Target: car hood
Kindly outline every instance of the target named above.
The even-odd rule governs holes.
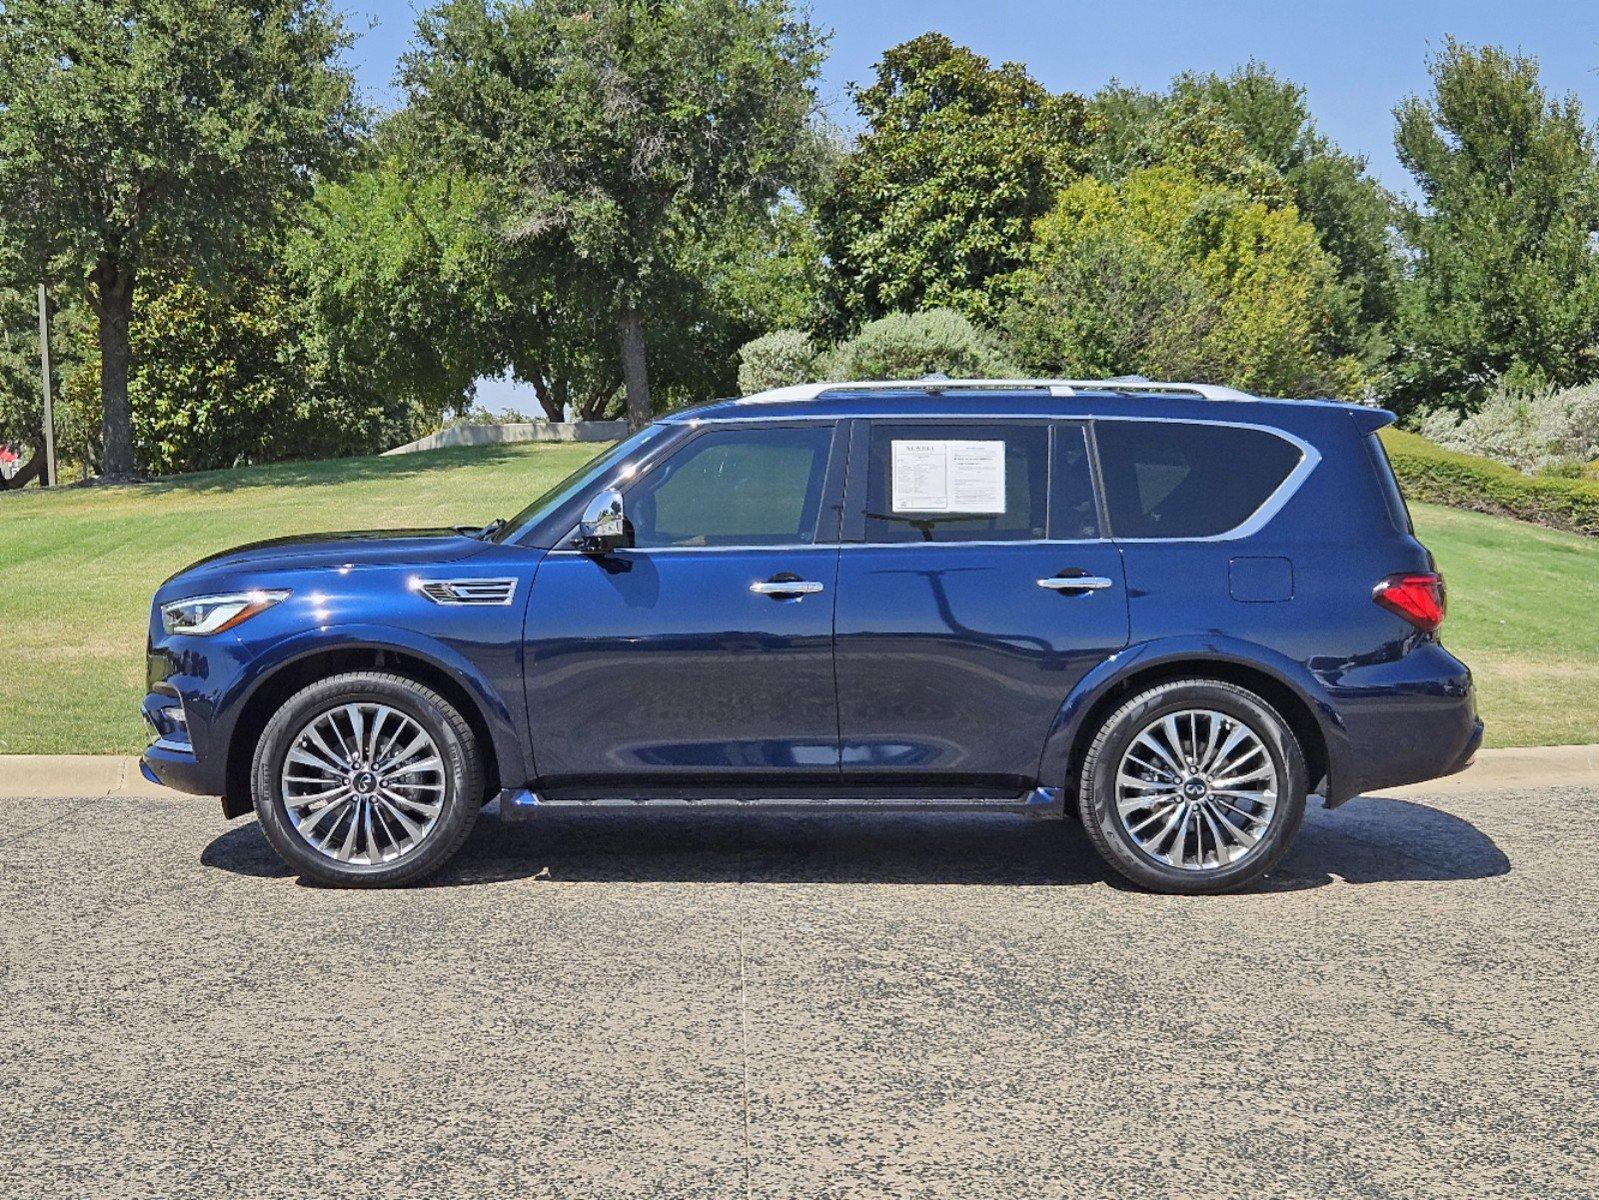
[[[486,543],[448,528],[357,531],[283,537],[248,544],[201,559],[176,574],[166,582],[194,573],[207,574],[260,569],[273,570],[299,570],[349,566],[379,566],[456,561],[483,550]]]

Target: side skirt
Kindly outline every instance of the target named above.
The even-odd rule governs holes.
[[[502,790],[497,797],[501,821],[515,822],[533,820],[538,811],[584,809],[662,809],[707,811],[828,812],[1008,812],[1043,817],[1064,816],[1064,791],[1058,788],[1038,788],[1026,793],[987,797],[915,797],[907,795],[849,796],[674,796],[640,797],[632,795],[552,796],[521,788]]]

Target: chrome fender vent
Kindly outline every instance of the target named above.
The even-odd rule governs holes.
[[[499,579],[420,580],[412,586],[433,603],[443,605],[474,606],[505,606],[510,604],[515,593],[517,581],[513,578]]]

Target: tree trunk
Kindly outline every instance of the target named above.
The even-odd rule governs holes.
[[[547,420],[551,422],[561,422],[564,418],[564,388],[553,385],[542,369],[532,375],[532,385],[536,396]]]
[[[134,273],[111,256],[102,254],[91,277],[95,290],[95,307],[99,323],[99,345],[101,357],[101,395],[103,426],[102,478],[111,481],[125,481],[135,477],[128,384],[131,353],[129,331],[134,299]]]
[[[629,302],[624,300],[618,320],[618,328],[628,424],[630,432],[637,432],[650,422],[652,411],[642,316]]]

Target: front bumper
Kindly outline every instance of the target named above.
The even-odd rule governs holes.
[[[190,739],[187,718],[180,699],[163,691],[148,693],[141,704],[141,711],[153,734],[153,739],[140,758],[141,773],[148,779],[175,790],[200,795],[220,795],[222,791],[221,774],[200,758]]]

